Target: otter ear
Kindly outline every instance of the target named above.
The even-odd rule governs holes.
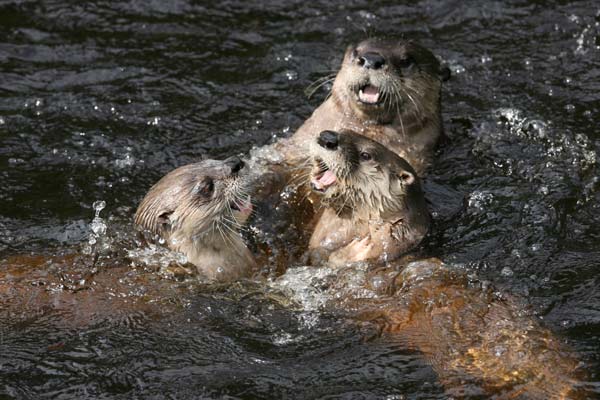
[[[173,212],[172,211],[168,211],[160,214],[157,219],[157,227],[160,232],[164,232],[170,229],[171,225],[171,221],[170,217]]]
[[[415,176],[411,173],[407,171],[402,171],[396,175],[402,184],[403,185],[408,185],[406,186],[413,184],[415,180]]]
[[[451,77],[451,72],[450,68],[444,65],[443,64],[440,68],[440,73],[439,71],[440,78],[442,81],[443,82],[448,81]]]
[[[347,46],[344,54],[344,58],[349,57],[355,49],[355,45],[352,44]]]

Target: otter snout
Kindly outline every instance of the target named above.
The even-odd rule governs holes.
[[[316,142],[322,147],[328,150],[336,150],[339,144],[339,134],[336,132],[328,130],[321,132]]]
[[[376,52],[367,52],[358,57],[358,64],[363,67],[367,69],[372,69],[376,70],[381,68],[386,64],[386,60],[380,53]]]
[[[244,168],[245,164],[240,158],[236,156],[231,156],[233,157],[230,157],[224,161],[225,165],[229,167],[231,171],[231,174],[236,174]]]

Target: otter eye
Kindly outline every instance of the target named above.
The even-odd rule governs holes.
[[[408,56],[406,57],[401,59],[397,61],[397,66],[402,69],[407,68],[415,64],[415,60],[412,57]]]
[[[362,151],[359,155],[361,161],[368,161],[372,159],[372,157],[370,153]]]

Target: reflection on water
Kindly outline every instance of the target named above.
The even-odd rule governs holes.
[[[598,330],[600,326],[600,284],[596,271],[600,256],[598,154],[600,7],[590,0],[565,5],[552,2],[424,2],[403,5],[396,2],[195,2],[184,0],[172,2],[5,2],[0,7],[0,264],[0,398],[224,397],[255,398],[448,398],[438,376],[421,355],[388,337],[372,341],[374,327],[347,321],[344,311],[325,307],[331,297],[353,294],[367,301],[377,294],[377,275],[367,290],[359,284],[362,272],[351,275],[357,286],[331,284],[328,271],[294,266],[289,275],[269,283],[251,282],[230,286],[204,285],[172,271],[167,254],[140,254],[131,228],[132,212],[150,186],[171,169],[207,156],[218,158],[248,151],[294,131],[326,95],[326,85],[306,100],[305,87],[336,69],[346,44],[372,34],[404,35],[418,40],[447,62],[454,74],[443,90],[445,128],[450,140],[440,149],[434,169],[424,183],[436,224],[421,253],[438,257],[499,295],[523,299],[516,307],[560,337],[577,352],[589,375],[581,390],[591,398],[600,394]],[[477,398],[481,383],[468,381],[461,396]],[[271,232],[251,231],[254,241],[277,240]],[[88,222],[98,210],[99,214],[93,230]],[[347,293],[358,286],[366,292]]]

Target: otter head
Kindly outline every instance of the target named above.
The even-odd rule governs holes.
[[[350,46],[346,51],[341,68],[333,84],[333,98],[338,102],[345,103],[359,118],[380,123],[390,123],[400,120],[401,123],[408,124],[412,122],[425,123],[423,119],[433,115],[437,117],[439,113],[439,99],[442,79],[446,79],[450,70],[441,68],[439,62],[431,52],[411,41],[399,40],[368,39],[355,46]]]
[[[340,215],[350,215],[358,217],[387,219],[410,213],[428,220],[428,215],[418,177],[410,165],[403,159],[377,142],[351,131],[322,131],[311,147],[313,166],[311,173],[311,185],[313,190],[322,194],[324,204],[332,208]]]
[[[190,247],[213,246],[218,243],[231,241],[232,237],[237,236],[239,229],[251,213],[252,207],[248,193],[249,181],[244,172],[244,162],[237,157],[231,157],[224,161],[206,160],[178,168],[165,176],[150,189],[138,208],[135,218],[136,224],[161,236],[167,243],[170,248],[187,253],[191,251]]]

